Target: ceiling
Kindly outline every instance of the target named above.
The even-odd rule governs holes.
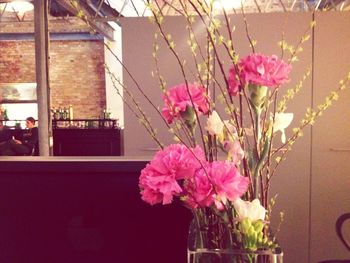
[[[156,4],[161,11],[163,15],[167,15],[171,16],[180,14],[184,11],[183,6],[187,6],[191,10],[190,2],[198,4],[205,4],[213,0],[77,0],[83,13],[87,14],[86,18],[95,30],[102,34],[109,39],[114,40],[114,31],[115,23],[121,17],[127,17],[150,16],[151,12],[146,6],[146,2],[149,1],[153,4]],[[224,5],[227,13],[238,13],[242,12],[241,3],[238,2],[238,7],[232,9],[232,5],[237,1],[242,1],[243,9],[245,13],[287,12],[325,11],[335,10],[340,11],[350,11],[350,0],[214,0],[216,5],[220,8],[216,9],[221,11]],[[64,17],[77,15],[79,9],[72,6],[71,0],[48,0],[48,6],[51,15],[57,17]],[[0,22],[5,21],[7,12],[1,11],[1,3],[7,3],[12,0],[0,0]],[[14,17],[20,21],[20,17],[17,13]],[[25,0],[32,2],[34,0]]]
[[[148,1],[158,5],[164,15],[179,15],[183,9],[181,5],[186,5],[191,8],[189,2],[202,3],[213,1],[221,10],[223,5],[228,13],[241,12],[241,1],[243,5],[243,9],[245,13],[272,12],[285,12],[290,11],[295,12],[335,10],[340,11],[350,11],[350,0],[77,0],[85,10],[96,19],[108,21],[115,21],[117,17],[121,16],[125,17],[150,16],[151,13],[146,6]],[[70,0],[48,0],[51,15],[56,16],[70,16],[74,15],[74,11],[69,8]],[[0,0],[0,3],[6,3],[12,0]],[[2,12],[0,5],[0,16]],[[235,9],[231,8],[236,5]],[[24,0],[27,1],[34,1],[32,0]]]
[[[350,11],[350,0],[78,0],[79,2],[89,6],[96,11],[106,10],[108,7],[116,11],[121,15],[126,17],[141,16],[148,16],[152,14],[146,7],[147,2],[156,3],[162,10],[163,14],[168,15],[178,15],[177,10],[181,10],[181,3],[186,4],[191,1],[195,3],[198,2],[208,2],[213,1],[218,4],[219,3],[227,7],[228,7],[227,12],[233,12],[232,5],[236,5],[236,11],[240,13],[240,3],[242,1],[245,13],[264,12],[295,11],[331,10]],[[67,0],[48,0],[53,14],[57,15],[66,15],[68,12],[60,7],[59,3],[66,2],[70,2]],[[5,3],[10,2],[13,0],[0,0],[0,3]],[[34,0],[23,0],[31,2]]]
[[[335,10],[342,11],[350,11],[350,0],[242,0],[245,13],[268,12],[276,12],[295,11],[293,12],[318,10],[321,11]],[[150,15],[150,11],[148,11],[145,4],[146,0],[105,0],[104,2],[119,12],[124,16],[145,16]],[[180,14],[175,10],[181,10],[180,2],[187,3],[190,1],[186,0],[152,0],[152,2],[157,3],[165,15],[176,15]],[[240,12],[240,0],[215,0],[216,2],[220,3],[228,8],[227,12],[234,12],[232,6],[238,1],[238,7],[236,3],[236,12]],[[192,0],[192,2],[203,2],[203,0]]]

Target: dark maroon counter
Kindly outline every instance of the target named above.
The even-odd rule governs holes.
[[[118,263],[158,262],[177,263],[186,262],[186,248],[188,225],[191,218],[190,212],[179,204],[164,206],[151,206],[141,201],[138,188],[138,178],[140,171],[146,164],[146,160],[141,159],[135,160],[107,157],[66,158],[58,157],[3,157],[0,161],[0,262],[5,263]]]
[[[123,129],[106,129],[100,128],[90,129],[64,128],[62,129],[58,128],[53,130],[53,148],[54,156],[121,156],[124,154],[123,139]]]

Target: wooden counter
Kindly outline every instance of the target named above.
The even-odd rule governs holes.
[[[134,263],[142,262],[165,263],[186,263],[186,256],[188,225],[191,218],[191,212],[179,204],[151,206],[141,201],[138,186],[138,176],[147,163],[145,159],[132,160],[116,157],[2,157],[0,161],[1,172],[0,179],[0,262],[5,263]]]
[[[123,137],[123,130],[119,129],[105,129],[101,128],[89,129],[67,128],[66,129],[58,128],[53,130],[53,150],[54,156],[120,156],[124,154]]]

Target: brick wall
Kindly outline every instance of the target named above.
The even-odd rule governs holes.
[[[50,75],[51,97],[51,107],[53,108],[73,106],[75,118],[94,118],[99,117],[106,105],[105,76],[103,64],[104,64],[104,45],[102,41],[88,40],[58,40],[50,42]],[[18,83],[25,82],[35,82],[35,50],[34,41],[30,40],[17,40],[15,41],[0,41],[0,82],[5,83],[14,82]],[[50,19],[50,32],[86,32],[87,30],[76,18],[62,19]],[[0,22],[0,33],[24,32],[23,33],[33,32],[33,25],[28,21],[23,23],[19,22]]]
[[[55,108],[60,107],[68,107],[70,103],[73,106],[75,118],[98,118],[106,104],[104,62],[104,46],[102,41],[53,41],[50,46],[50,72],[51,94],[52,101],[51,106]]]
[[[34,41],[0,41],[0,83],[9,83],[16,82],[14,83],[29,82],[36,82],[35,77],[35,58]]]

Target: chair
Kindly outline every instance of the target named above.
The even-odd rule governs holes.
[[[344,235],[342,231],[342,229],[344,222],[350,219],[350,213],[347,213],[343,214],[337,219],[336,224],[336,232],[339,238],[344,245],[349,251],[350,253],[350,242]],[[327,260],[319,262],[320,263],[350,263],[350,259],[346,260],[339,260],[333,259],[335,260]]]
[[[35,148],[33,148],[29,153],[23,154],[21,155],[26,156],[34,156],[35,150]],[[20,155],[19,153],[18,155]]]
[[[21,155],[26,156],[39,156],[39,148],[37,143],[36,143],[29,153],[23,154]]]
[[[32,156],[39,156],[39,143],[36,143],[33,149],[33,152]]]
[[[26,156],[39,156],[39,150],[38,143],[36,143],[29,153],[23,155]]]
[[[337,219],[336,226],[336,228],[337,234],[340,239],[346,248],[350,251],[350,241],[345,238],[342,232],[342,227],[345,221],[349,219],[350,219],[350,213],[346,213],[342,215]]]

